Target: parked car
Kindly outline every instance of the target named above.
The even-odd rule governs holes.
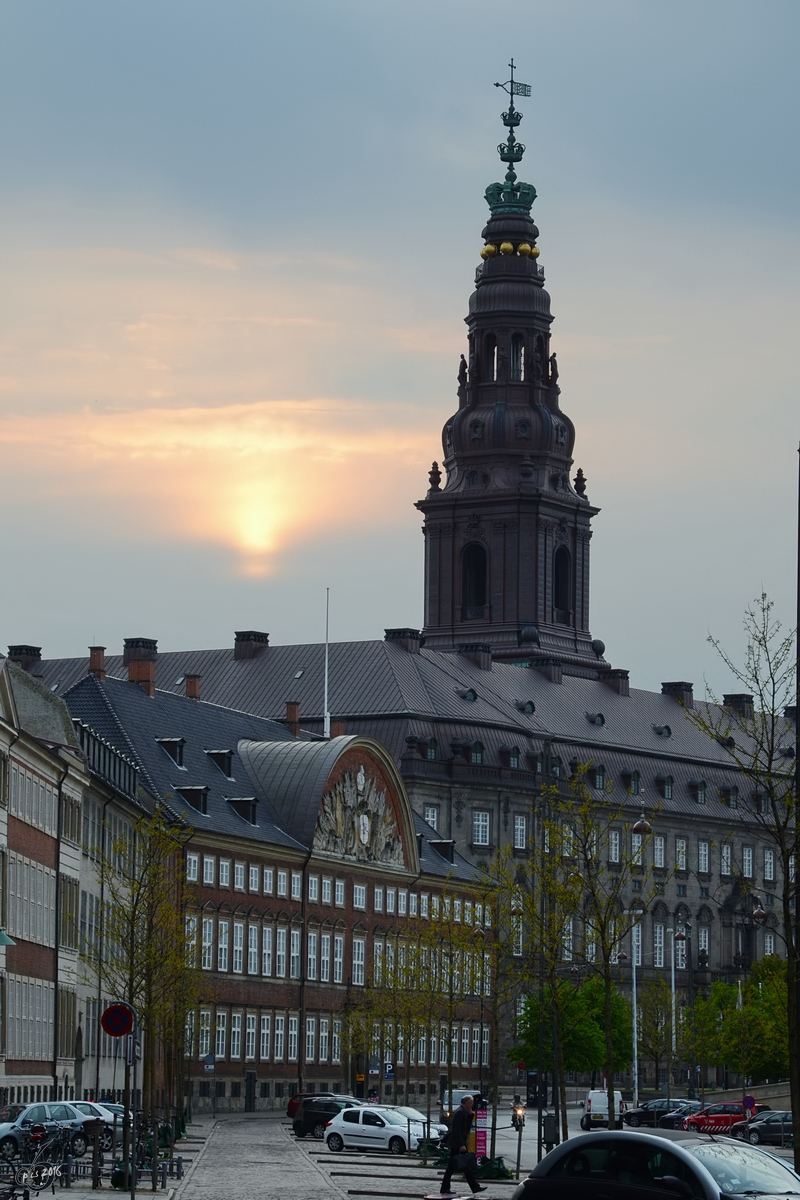
[[[303,1138],[309,1134],[320,1139],[324,1138],[326,1127],[331,1119],[346,1108],[359,1106],[361,1102],[353,1097],[320,1096],[318,1094],[313,1098],[306,1097],[295,1115],[293,1122],[293,1131],[297,1137]]]
[[[70,1106],[77,1110],[80,1114],[90,1120],[102,1120],[105,1127],[100,1142],[100,1149],[104,1152],[109,1152],[114,1146],[115,1114],[105,1106],[96,1102],[84,1101],[71,1101]],[[121,1138],[122,1132],[123,1118],[117,1114],[116,1125],[118,1142]]]
[[[81,1157],[86,1153],[88,1142],[87,1135],[82,1131],[86,1118],[68,1103],[41,1103],[25,1106],[13,1121],[0,1124],[0,1157],[9,1161],[17,1156],[33,1126],[41,1124],[46,1134],[52,1134],[58,1129],[64,1127],[71,1132],[70,1149],[74,1157]]]
[[[660,1097],[658,1098],[640,1103],[638,1107],[630,1109],[623,1114],[623,1123],[635,1128],[641,1126],[656,1126],[660,1117],[671,1111],[676,1105],[676,1100]]]
[[[440,1102],[440,1108],[443,1121],[449,1122],[453,1112],[461,1103],[462,1098],[467,1095],[474,1096],[476,1093],[475,1089],[461,1088],[463,1089],[453,1089],[452,1094],[449,1090],[445,1090],[442,1094]]]
[[[588,1092],[585,1103],[585,1112],[580,1121],[581,1130],[587,1131],[592,1128],[608,1128],[608,1096],[605,1089],[593,1089]],[[625,1106],[621,1091],[614,1091],[616,1120],[624,1119]]]
[[[426,1114],[419,1110],[409,1106],[393,1105],[382,1105],[381,1108],[388,1108],[400,1114],[406,1121],[410,1121],[414,1125],[421,1126],[423,1136],[427,1136],[434,1139],[444,1137],[448,1131],[448,1124],[436,1121],[433,1114],[429,1123]]]
[[[667,1141],[657,1134],[628,1131],[601,1131],[571,1138],[550,1152],[512,1194],[511,1200],[595,1200],[609,1195],[618,1200],[728,1200],[732,1197],[757,1195],[762,1200],[800,1194],[800,1176],[778,1158],[758,1148],[730,1140],[721,1141],[693,1138],[678,1142]]]
[[[730,1134],[733,1124],[741,1122],[745,1116],[745,1110],[741,1102],[714,1104],[703,1108],[695,1114],[684,1117],[682,1127],[685,1131]],[[756,1113],[763,1111],[770,1111],[768,1105],[756,1105]]]
[[[694,1100],[686,1100],[678,1102],[673,1101],[667,1112],[658,1119],[657,1124],[659,1128],[682,1129],[684,1117],[694,1115],[703,1109],[702,1102]]]
[[[329,1092],[315,1092],[301,1091],[293,1095],[287,1103],[286,1116],[292,1119],[296,1114],[302,1100],[308,1098],[317,1098],[321,1096],[330,1096],[335,1093]]]
[[[396,1155],[404,1154],[407,1149],[416,1150],[422,1135],[411,1128],[410,1135],[407,1120],[397,1112],[391,1109],[364,1106],[346,1109],[333,1117],[326,1128],[325,1141],[330,1151],[339,1152],[346,1148],[358,1148],[376,1151],[385,1150]]]
[[[753,1144],[784,1145],[792,1136],[793,1128],[791,1111],[768,1111],[752,1119],[740,1121],[732,1125],[730,1132],[733,1137]]]

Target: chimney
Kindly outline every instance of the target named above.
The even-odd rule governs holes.
[[[754,715],[754,698],[752,694],[727,694],[723,696],[723,704],[725,708],[729,709],[737,716],[743,719],[753,719]]]
[[[408,628],[385,629],[385,641],[394,643],[407,652],[414,654],[419,654],[424,640],[420,631]]]
[[[106,677],[104,655],[106,647],[102,646],[89,646],[89,673],[94,674],[100,681],[104,681]]]
[[[41,647],[26,645],[10,645],[8,648],[8,659],[13,662],[24,670],[30,672],[32,668],[41,664]]]
[[[269,646],[269,634],[256,631],[235,631],[234,660],[244,660],[254,658]]]
[[[286,701],[286,714],[285,723],[294,737],[299,737],[300,733],[300,707],[298,702]]]
[[[662,682],[661,690],[664,695],[672,696],[681,704],[687,708],[693,708],[693,684],[690,682],[679,681],[675,682]]]
[[[157,656],[157,641],[152,639],[140,638],[126,638],[124,642],[123,663],[128,666],[128,676],[129,682],[139,685],[151,699],[155,696],[155,668]]]
[[[625,669],[610,669],[600,673],[598,678],[618,694],[622,696],[630,696],[629,675],[629,671]]]
[[[483,643],[476,643],[472,644],[462,644],[457,647],[457,652],[471,661],[481,670],[490,671],[492,666],[491,645]]]
[[[530,660],[532,667],[552,682],[558,684],[562,684],[562,674],[563,666],[560,660],[553,658],[534,658]]]
[[[201,676],[197,674],[186,674],[185,679],[185,694],[188,699],[200,700],[200,684]]]
[[[345,721],[340,719],[331,719],[330,728],[330,734],[331,738],[339,737],[345,735]]]

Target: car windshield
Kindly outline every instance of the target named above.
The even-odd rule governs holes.
[[[684,1147],[707,1168],[722,1191],[734,1193],[778,1193],[790,1195],[800,1195],[800,1177],[777,1160],[759,1151],[732,1141]]]
[[[390,1110],[382,1110],[381,1115],[389,1124],[402,1125],[407,1125],[407,1118],[401,1115],[399,1112]]]
[[[406,1120],[410,1120],[423,1122],[428,1121],[424,1114],[412,1107],[404,1106],[398,1106],[394,1111],[403,1116]]]

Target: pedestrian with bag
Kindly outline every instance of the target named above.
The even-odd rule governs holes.
[[[448,1148],[450,1156],[442,1181],[441,1196],[450,1197],[457,1195],[450,1190],[453,1172],[463,1173],[473,1195],[488,1190],[476,1180],[477,1159],[475,1154],[468,1151],[468,1141],[474,1116],[473,1109],[474,1099],[472,1095],[464,1095],[460,1104],[453,1114],[449,1131],[444,1141]]]

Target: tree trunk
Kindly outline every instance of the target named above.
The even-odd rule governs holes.
[[[559,1085],[561,1105],[561,1141],[568,1140],[567,1102],[566,1097],[566,1075],[565,1071],[562,1038],[560,1006],[556,1004],[554,1008],[554,1026],[556,1034],[556,1057]]]

